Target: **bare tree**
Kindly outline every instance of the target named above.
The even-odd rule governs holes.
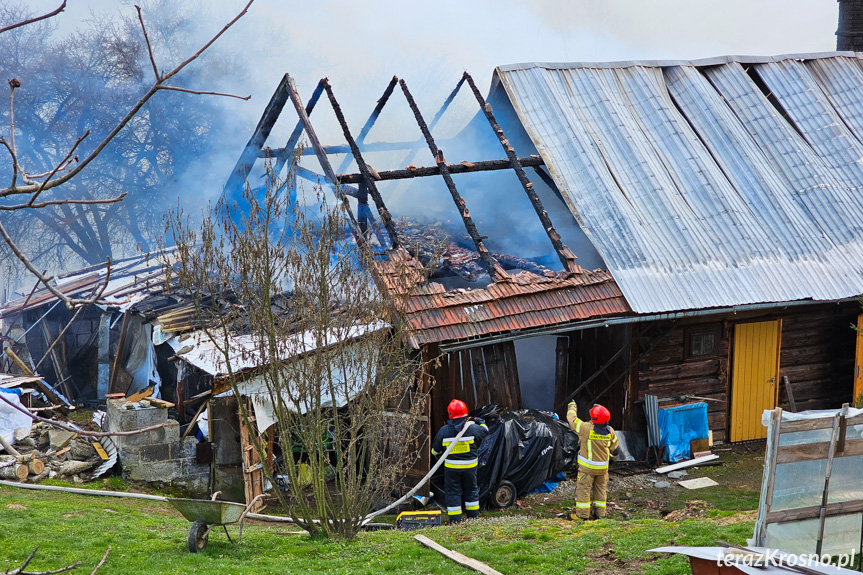
[[[87,130],[66,146],[49,166],[36,173],[24,163],[16,141],[15,106],[16,91],[23,84],[19,78],[9,79],[9,134],[0,138],[0,144],[6,151],[11,163],[11,180],[7,186],[0,188],[0,211],[11,212],[26,211],[41,215],[39,211],[51,208],[61,209],[63,217],[70,221],[85,220],[88,216],[86,210],[109,210],[124,199],[126,193],[122,192],[110,197],[96,197],[87,190],[79,190],[75,196],[53,196],[47,192],[62,185],[70,183],[108,147],[121,131],[134,124],[147,103],[156,93],[166,91],[205,95],[241,97],[219,92],[203,91],[177,85],[175,79],[188,65],[197,59],[236,22],[246,13],[254,0],[250,0],[236,16],[192,54],[168,71],[160,70],[141,10],[137,7],[137,16],[154,79],[150,86],[106,132],[99,142],[87,150],[85,143],[91,132]],[[54,287],[51,276],[40,271],[8,230],[6,219],[0,221],[0,235],[17,260],[48,289],[70,307],[94,302],[100,298],[104,290],[98,290],[91,298],[69,298]],[[42,16],[28,17],[0,28],[0,33],[12,33],[28,26],[43,24],[65,8],[65,0],[57,10]],[[105,263],[108,269],[105,286],[110,278],[110,256]]]
[[[294,519],[312,532],[353,537],[375,502],[388,497],[417,457],[419,436],[418,417],[427,399],[418,392],[420,361],[405,349],[399,317],[399,295],[377,289],[372,258],[348,231],[343,207],[329,207],[316,188],[311,204],[291,205],[288,193],[279,193],[285,184],[271,181],[261,198],[246,190],[247,210],[220,202],[199,227],[189,225],[181,214],[172,214],[170,226],[180,255],[176,270],[179,284],[197,297],[197,313],[207,335],[221,354],[233,392],[271,405],[282,461],[266,476],[276,486],[276,474],[287,478],[288,495],[275,491]],[[265,440],[253,433],[253,441],[262,461],[266,461]],[[247,401],[240,401],[241,415],[252,430]],[[220,305],[227,300],[237,302],[235,306]]]

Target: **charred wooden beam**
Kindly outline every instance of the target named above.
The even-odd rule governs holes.
[[[288,76],[288,89],[289,97],[302,124],[325,175],[331,184],[336,196],[342,204],[347,216],[349,225],[356,238],[357,243],[362,249],[367,250],[368,246],[365,238],[353,213],[347,196],[339,184],[334,171],[313,127],[297,92],[293,79]]]
[[[303,132],[303,126],[302,122],[298,120],[297,124],[289,137],[285,146],[276,156],[276,161],[273,167],[273,174],[277,177],[289,159],[292,159],[297,145]],[[324,89],[324,79],[321,79],[314,90],[305,107],[306,116],[310,116],[316,105]]]
[[[425,140],[414,140],[410,141],[382,142],[373,142],[363,143],[359,145],[360,149],[363,153],[376,152],[408,151],[414,149],[419,146],[421,148],[425,146]],[[277,158],[281,153],[285,152],[286,148],[279,148],[263,147],[258,153],[258,158]],[[327,154],[351,154],[350,146],[344,144],[338,145],[324,145],[323,148]],[[300,155],[316,155],[313,149],[304,149]],[[444,145],[454,142],[454,139],[446,139],[438,143]],[[410,157],[407,161],[400,162],[405,164],[409,163]]]
[[[266,107],[249,141],[241,154],[224,187],[225,191],[230,194],[242,192],[243,185],[276,121],[288,99],[288,75],[285,74]]]
[[[437,162],[440,172],[450,192],[456,207],[463,221],[466,230],[473,241],[482,262],[492,281],[500,281],[508,279],[506,273],[490,254],[483,241],[483,237],[479,233],[471,217],[465,201],[460,195],[450,174],[442,152],[437,146],[425,121],[403,78],[399,83],[425,139],[430,152]]]
[[[462,162],[458,164],[447,164],[447,169],[453,174],[511,169],[511,162],[507,159],[494,160],[471,162]],[[379,180],[399,180],[420,177],[436,176],[440,175],[440,166],[429,166],[427,167],[412,167],[398,170],[378,171]],[[359,183],[362,179],[362,174],[356,173],[352,174],[338,174],[339,182],[343,184],[352,184]],[[522,166],[532,167],[544,165],[543,159],[539,156],[532,156],[518,159]]]
[[[369,170],[353,137],[340,106],[334,95],[332,88],[328,81],[325,81],[324,87],[337,119],[343,131],[344,136],[349,145],[354,158],[363,177],[363,181],[377,208],[381,220],[388,234],[392,248],[398,248],[398,238],[395,224],[370,174]],[[335,187],[339,187],[338,180],[334,175],[333,180]]]
[[[362,146],[366,137],[374,125],[376,121],[393,92],[398,80],[397,76],[393,76],[381,97],[377,102],[375,107],[356,139],[357,146]],[[337,171],[341,173],[346,170],[350,163],[351,156],[346,156],[342,163]]]
[[[495,134],[498,138],[506,154],[508,159],[542,224],[565,270],[571,273],[579,273],[583,271],[576,261],[577,257],[562,241],[540,199],[529,180],[517,155],[494,116],[491,106],[487,103],[477,87],[472,77],[466,72],[463,75]]]
[[[464,77],[462,77],[451,92],[433,118],[429,125],[429,131],[433,130],[457,95],[461,88],[464,82]],[[411,150],[402,163],[404,165],[410,165],[417,152],[421,149],[422,142],[418,142]]]

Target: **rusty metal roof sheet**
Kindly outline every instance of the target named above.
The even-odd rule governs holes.
[[[762,58],[729,57],[693,62],[628,62],[604,64],[526,64],[497,68],[491,91],[504,90],[529,136],[546,163],[571,212],[603,258],[634,311],[648,313],[803,300],[838,300],[863,294],[863,69],[858,53],[833,53]]]

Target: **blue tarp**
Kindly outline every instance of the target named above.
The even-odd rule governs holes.
[[[708,438],[707,404],[703,402],[690,404],[658,409],[658,423],[660,431],[660,445],[666,447],[666,459],[672,463],[692,458],[690,440]]]

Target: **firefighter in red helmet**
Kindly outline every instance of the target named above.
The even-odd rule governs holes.
[[[445,498],[448,516],[451,522],[456,523],[462,520],[462,501],[468,518],[473,518],[479,516],[479,493],[477,481],[478,449],[483,439],[489,434],[483,420],[469,421],[467,405],[462,401],[454,398],[448,406],[449,421],[441,427],[432,442],[432,453],[438,457],[453,441],[466,424],[469,428],[446,457],[444,464],[445,468],[444,482],[445,486]]]
[[[570,427],[578,434],[580,447],[578,457],[579,466],[576,493],[576,507],[575,516],[579,519],[602,518],[606,516],[606,495],[609,459],[618,452],[618,440],[615,432],[608,423],[610,419],[610,412],[606,407],[596,404],[590,410],[590,421],[581,421],[577,415],[577,406],[574,401],[569,403],[567,417]]]

